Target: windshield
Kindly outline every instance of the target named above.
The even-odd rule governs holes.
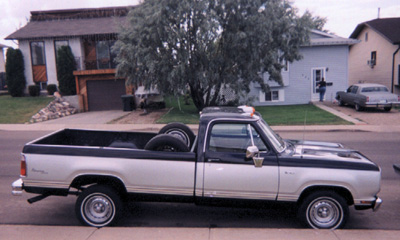
[[[271,129],[269,125],[262,119],[261,118],[259,122],[258,122],[263,131],[266,135],[270,141],[271,143],[278,152],[281,153],[285,150],[285,141]]]

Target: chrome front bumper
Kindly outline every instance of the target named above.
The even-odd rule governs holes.
[[[378,196],[374,204],[373,209],[374,213],[376,210],[377,212],[380,207],[382,203],[382,198],[381,200]]]
[[[21,196],[23,191],[23,183],[22,179],[19,179],[15,181],[12,184],[12,195],[15,196]]]

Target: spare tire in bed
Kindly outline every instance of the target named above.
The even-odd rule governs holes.
[[[169,134],[161,134],[157,135],[151,139],[149,141],[145,146],[144,150],[158,151],[179,152],[189,152],[190,150],[188,146],[180,139],[179,138]]]
[[[191,129],[186,125],[182,123],[178,122],[172,122],[160,129],[159,134],[168,134],[173,135],[180,139],[190,148],[190,147],[193,143],[195,139],[195,135]]]

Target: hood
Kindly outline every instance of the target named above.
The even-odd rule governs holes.
[[[292,153],[294,157],[299,157],[308,159],[329,160],[345,161],[366,162],[371,162],[370,160],[357,151],[352,149],[346,149],[343,145],[339,143],[327,142],[309,141],[295,140],[288,140],[288,142],[293,144]]]

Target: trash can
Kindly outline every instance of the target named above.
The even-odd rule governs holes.
[[[132,111],[136,109],[135,101],[134,100],[134,96],[132,95],[122,95],[121,97],[123,105],[123,111]]]

